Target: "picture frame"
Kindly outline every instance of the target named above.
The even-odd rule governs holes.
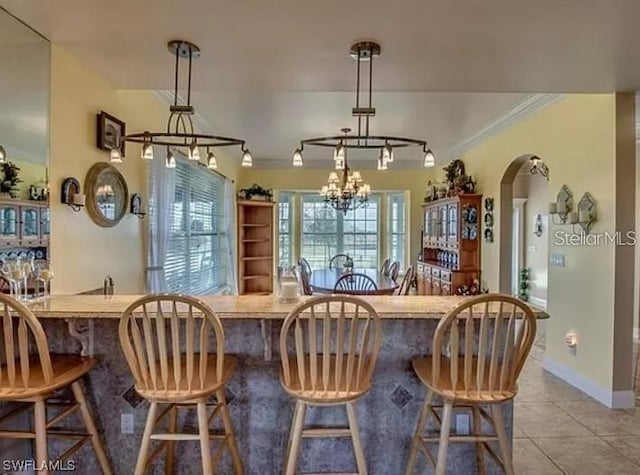
[[[97,148],[107,151],[110,151],[115,148],[118,148],[122,157],[125,157],[125,142],[123,138],[126,134],[126,124],[119,119],[101,110],[97,115]]]

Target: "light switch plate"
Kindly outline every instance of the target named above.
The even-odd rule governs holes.
[[[555,267],[565,267],[565,256],[562,254],[551,254],[550,260],[550,264]]]

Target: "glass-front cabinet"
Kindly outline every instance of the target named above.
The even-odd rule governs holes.
[[[40,212],[38,207],[25,206],[21,206],[20,235],[21,240],[35,243],[35,242],[40,240]]]
[[[455,204],[451,204],[447,206],[448,226],[447,241],[453,242],[457,241],[458,235],[458,223],[457,214],[458,206]]]
[[[40,234],[41,240],[45,241],[49,241],[50,231],[50,210],[48,206],[40,208]]]
[[[17,245],[19,238],[19,207],[17,204],[9,203],[0,203],[0,244],[4,247]]]

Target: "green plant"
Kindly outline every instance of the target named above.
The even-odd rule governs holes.
[[[460,177],[465,176],[465,167],[464,162],[460,159],[453,159],[444,169],[446,176],[447,181],[450,185],[455,183],[457,178]]]
[[[244,196],[245,199],[251,199],[252,196],[263,196],[269,200],[273,200],[273,193],[272,189],[266,189],[255,183],[249,187],[239,190],[239,193]]]
[[[18,196],[18,183],[22,182],[18,175],[21,169],[16,165],[12,162],[2,163],[3,178],[0,184],[0,192],[5,193],[9,193],[13,199]]]
[[[519,283],[519,293],[518,297],[525,302],[529,300],[529,269],[524,268],[520,270]]]

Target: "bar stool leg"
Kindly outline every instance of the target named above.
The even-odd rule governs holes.
[[[411,475],[414,471],[420,440],[426,427],[429,416],[431,412],[431,407],[433,399],[433,393],[431,390],[427,390],[422,410],[420,414],[415,433],[412,443],[405,475]]]
[[[36,438],[35,442],[36,448],[36,462],[38,466],[43,466],[43,463],[48,463],[47,434],[46,407],[44,399],[39,399],[34,404],[34,422]],[[37,473],[41,474],[48,475],[50,472],[47,470]]]
[[[476,464],[477,462],[478,475],[485,475],[486,471],[485,467],[485,463],[484,444],[478,440],[475,444],[476,446]],[[473,415],[473,431],[474,435],[478,436],[482,436],[482,422],[480,410],[479,406],[474,404],[472,409]]]
[[[288,455],[286,458],[287,463],[285,469],[285,475],[296,475],[297,460],[302,438],[302,434],[306,410],[306,404],[301,401],[296,401],[296,409],[294,419],[290,450]]]
[[[105,475],[111,475],[112,473],[97,430],[82,388],[79,382],[76,381],[71,384],[71,387],[74,397],[80,406],[80,413],[85,426],[90,435],[91,442],[101,469]]]
[[[197,404],[197,413],[201,448],[201,452],[203,475],[210,475],[213,473],[213,469],[210,450],[210,445],[209,426],[208,421],[206,401],[199,401]]]
[[[492,404],[491,409],[500,448],[502,455],[505,471],[507,475],[514,475],[514,471],[510,441],[508,440],[503,412],[501,404]]]
[[[157,415],[158,403],[156,402],[151,402],[149,410],[138,457],[135,470],[135,475],[143,475],[146,469],[147,463],[147,458],[149,447],[151,440],[150,438],[152,434],[155,424]]]
[[[234,465],[236,475],[243,475],[244,471],[242,462],[237,445],[237,444],[228,410],[228,406],[224,394],[224,390],[218,390],[216,393],[216,397],[219,405],[221,405],[221,413],[225,432],[231,453]]]
[[[299,405],[297,403],[294,409],[290,430],[288,441],[285,454],[284,467],[286,468],[290,454],[295,425],[297,414],[299,409]]]
[[[174,473],[175,445],[175,441],[168,440],[167,442],[165,462],[165,473],[170,474]],[[168,432],[173,434],[177,433],[177,420],[178,410],[176,405],[172,405],[168,415],[169,421],[168,428]]]
[[[444,404],[442,420],[440,431],[440,437],[436,469],[436,475],[445,475],[446,469],[447,453],[452,419],[453,407],[452,401],[446,401],[445,399]]]
[[[359,475],[366,475],[367,473],[366,463],[363,450],[361,443],[357,419],[355,411],[354,404],[351,402],[346,404],[346,407],[349,423],[358,470]]]

